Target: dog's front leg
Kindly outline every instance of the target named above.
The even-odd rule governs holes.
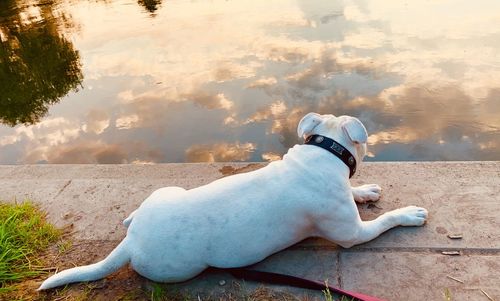
[[[364,203],[368,201],[378,201],[380,198],[381,188],[379,185],[375,184],[365,184],[367,185],[362,185],[357,187],[353,187],[351,188],[353,196],[355,201],[359,203]]]
[[[363,243],[371,240],[377,237],[382,233],[396,226],[422,226],[426,221],[428,214],[427,209],[415,206],[409,206],[407,207],[401,208],[391,211],[385,213],[374,220],[370,221],[362,221],[354,241],[354,245]]]
[[[396,226],[420,226],[424,224],[427,218],[428,214],[427,210],[423,208],[415,206],[409,206],[391,211],[385,213],[374,220],[368,221],[362,221],[357,211],[348,210],[349,222],[338,224],[339,219],[326,221],[320,227],[322,234],[325,238],[338,244],[346,248],[369,241],[377,237],[384,232]]]

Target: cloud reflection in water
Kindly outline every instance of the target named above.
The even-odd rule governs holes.
[[[370,134],[369,140],[370,160],[500,160],[500,60],[496,50],[500,44],[499,3],[492,1],[488,7],[466,2],[404,3],[397,1],[365,1],[361,7],[357,1],[346,1],[342,4],[325,1],[254,1],[250,3],[218,1],[209,3],[201,2],[171,1],[157,6],[152,19],[136,6],[125,5],[125,0],[106,3],[75,2],[64,7],[80,26],[80,33],[72,38],[80,54],[84,74],[83,91],[69,94],[65,100],[51,108],[49,117],[31,127],[0,128],[0,163],[65,162],[94,163],[216,161],[240,160],[249,161],[276,159],[298,140],[295,129],[299,119],[308,111],[358,116],[365,124]],[[57,127],[44,123],[59,119]]]

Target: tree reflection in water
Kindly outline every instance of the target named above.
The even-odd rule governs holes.
[[[52,2],[11,0],[1,0],[0,5],[0,122],[12,126],[19,124],[34,124],[47,113],[49,105],[56,103],[63,97],[72,90],[76,91],[83,80],[79,54],[74,48],[72,43],[61,33],[62,29],[71,27],[70,21],[65,15],[57,14],[55,9],[56,3]]]
[[[138,4],[142,6],[148,11],[152,14],[154,14],[161,4],[162,0],[138,0]]]

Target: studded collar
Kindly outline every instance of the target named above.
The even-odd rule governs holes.
[[[354,156],[343,146],[341,144],[330,138],[319,135],[311,135],[306,139],[305,144],[318,146],[328,151],[343,161],[348,167],[350,171],[349,178],[353,176],[356,170],[356,160]]]

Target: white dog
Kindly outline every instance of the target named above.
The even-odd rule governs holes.
[[[347,248],[373,239],[385,231],[396,226],[422,226],[427,218],[427,209],[411,206],[388,212],[371,221],[361,221],[355,202],[375,201],[379,199],[380,187],[374,184],[357,187],[350,187],[349,176],[365,155],[367,138],[366,129],[358,119],[347,116],[320,115],[315,113],[310,113],[303,117],[298,126],[299,137],[315,137],[314,144],[335,140],[329,148],[306,144],[296,145],[279,161],[273,162],[261,169],[220,179],[204,186],[189,190],[177,187],[168,187],[155,190],[123,223],[129,228],[126,237],[105,259],[95,264],[69,269],[55,275],[44,281],[39,290],[47,289],[74,282],[96,280],[104,277],[128,263],[140,274],[149,279],[160,282],[179,282],[192,278],[208,267],[229,268],[246,266],[255,263],[308,237],[322,237]],[[343,161],[334,153],[352,155]]]

